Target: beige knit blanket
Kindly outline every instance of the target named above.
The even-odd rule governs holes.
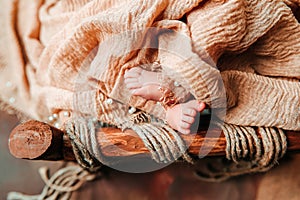
[[[85,114],[110,123],[119,124],[111,113],[117,110],[127,110],[131,105],[163,119],[165,112],[160,105],[139,97],[132,97],[124,86],[123,76],[126,69],[157,61],[161,63],[161,69],[171,78],[180,83],[183,90],[191,93],[196,98],[215,108],[224,107],[222,100],[227,96],[225,121],[232,124],[251,126],[273,126],[291,130],[300,130],[300,25],[292,11],[297,11],[300,4],[298,0],[284,1],[280,0],[266,1],[239,0],[100,0],[0,0],[0,7],[0,77],[0,99],[4,109],[10,108],[31,118],[47,122],[49,116],[56,114],[61,117],[69,117],[69,113]],[[146,46],[152,42],[156,38],[156,50],[147,49]],[[126,40],[110,40],[121,34],[126,36]],[[204,55],[208,56],[214,62],[206,62]],[[174,37],[174,33],[179,33],[183,40]]]

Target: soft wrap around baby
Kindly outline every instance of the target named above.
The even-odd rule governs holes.
[[[144,65],[158,60],[163,70],[171,79],[175,80],[197,99],[215,108],[224,107],[222,100],[227,96],[225,122],[237,125],[275,127],[292,130],[300,130],[300,25],[291,10],[299,11],[300,1],[285,1],[281,0],[267,1],[239,0],[210,1],[196,0],[107,0],[103,1],[93,0],[36,0],[32,1],[22,0],[0,1],[1,28],[0,33],[0,99],[5,110],[11,108],[19,113],[38,120],[45,121],[49,115],[66,111],[95,116],[99,120],[117,125],[121,123],[110,113],[118,111],[118,115],[126,115],[129,106],[136,107],[159,118],[164,118],[165,111],[160,104],[138,97],[132,97],[124,85],[124,73],[126,69],[142,65],[151,70],[151,65]],[[154,50],[146,47],[156,38]],[[208,55],[213,62],[206,62],[202,55]],[[174,38],[174,33],[179,34],[183,39]],[[91,60],[93,52],[97,52],[95,59]],[[127,40],[122,40],[123,35]],[[106,100],[112,98],[112,102]]]

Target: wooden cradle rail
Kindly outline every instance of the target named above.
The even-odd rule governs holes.
[[[9,149],[12,155],[17,158],[27,159],[50,160],[62,160],[75,161],[75,159],[70,141],[67,135],[62,131],[42,122],[34,121],[29,121],[17,126],[11,133],[9,140]],[[117,157],[121,156],[150,155],[148,150],[144,145],[141,139],[137,136],[135,132],[131,130],[127,130],[123,132],[119,129],[113,128],[100,128],[97,133],[97,140],[102,151],[105,156],[113,156]],[[207,148],[211,149],[207,156],[220,156],[225,155],[226,141],[223,133],[219,134],[220,129],[213,129],[211,133],[216,133],[216,136],[206,137],[206,131],[200,131],[196,134],[182,135],[182,138],[189,144],[188,152],[192,155],[199,155],[200,148]],[[288,142],[288,151],[292,151],[294,152],[300,150],[300,131],[285,131]]]

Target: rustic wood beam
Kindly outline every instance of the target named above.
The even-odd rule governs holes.
[[[29,121],[19,125],[16,128],[12,130],[9,140],[9,149],[12,155],[17,158],[27,159],[50,160],[65,160],[74,161],[75,159],[70,141],[67,135],[62,131],[53,127],[48,124],[36,121]],[[142,141],[133,130],[127,130],[123,132],[119,129],[115,128],[100,128],[97,133],[97,139],[102,151],[105,156],[110,156],[119,157],[141,155],[150,155],[149,151],[144,145]],[[210,149],[208,156],[216,156],[225,155],[226,141],[223,132],[220,136],[220,129],[212,129],[208,138],[205,131],[200,131],[196,134],[182,135],[183,140],[189,144],[188,152],[193,155],[198,155],[200,148]],[[300,132],[292,131],[286,131],[288,142],[288,151],[295,151],[300,150]]]

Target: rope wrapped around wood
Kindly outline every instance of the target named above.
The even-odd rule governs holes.
[[[217,159],[205,161],[200,168],[195,171],[198,177],[207,181],[211,181],[216,182],[223,181],[231,177],[256,172],[264,172],[272,168],[286,152],[287,148],[287,140],[283,130],[275,127],[259,127],[257,128],[261,136],[261,140],[256,133],[255,128],[251,127],[239,126],[225,123],[221,127],[226,138],[226,160],[222,159],[221,162],[216,161]]]
[[[196,174],[202,179],[215,182],[222,181],[234,176],[255,172],[263,172],[268,170],[274,166],[281,157],[285,154],[287,147],[286,137],[283,130],[277,128],[261,127],[257,127],[262,138],[260,139],[253,127],[246,127],[229,124],[223,124],[222,128],[225,135],[227,144],[226,151],[226,161],[220,163],[218,159],[214,158],[210,160],[212,162],[200,162],[201,169],[197,169]],[[9,193],[8,200],[25,200],[56,199],[70,199],[72,192],[78,189],[87,181],[94,180],[98,176],[97,172],[102,164],[108,165],[117,162],[116,160],[103,156],[101,149],[96,141],[96,129],[103,127],[103,124],[86,118],[76,118],[66,123],[65,129],[72,141],[73,148],[77,161],[81,165],[62,168],[49,179],[47,173],[47,168],[40,168],[40,174],[46,185],[40,195],[26,195],[14,192]],[[143,123],[137,124],[129,123],[131,127],[141,138],[144,142],[146,147],[150,150],[153,159],[157,162],[168,162],[176,160],[180,156],[185,155],[186,160],[191,161],[185,152],[186,148],[184,143],[177,133],[166,125],[154,120],[150,123]]]
[[[146,122],[134,123],[122,123],[122,129],[130,128],[136,132],[150,152],[153,160],[154,160],[158,163],[164,163],[173,162],[182,156],[186,161],[191,163],[193,162],[189,155],[186,153],[187,147],[185,143],[176,131],[175,131],[159,120],[152,119],[150,123]],[[104,125],[99,122],[95,122],[91,119],[82,117],[78,117],[68,121],[65,125],[65,129],[71,141],[73,149],[77,162],[84,168],[92,172],[97,171],[102,164],[107,165],[114,165],[122,161],[118,158],[106,157],[101,153],[101,148],[97,142],[96,131]]]
[[[66,132],[71,140],[72,148],[77,161],[79,165],[88,170],[92,172],[96,171],[100,168],[102,163],[106,163],[105,158],[102,154],[98,146],[96,138],[96,127],[95,123],[91,120],[87,120],[83,118],[78,118],[75,120],[71,120],[66,123],[65,128]]]

